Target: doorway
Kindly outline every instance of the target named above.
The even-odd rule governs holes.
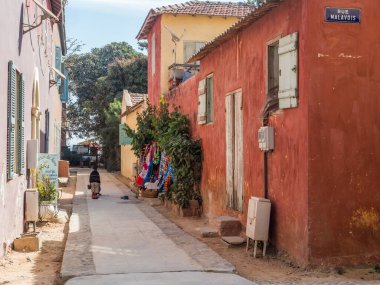
[[[227,94],[225,99],[226,123],[226,173],[227,199],[228,207],[238,211],[243,211],[243,201],[244,197],[243,184],[244,179],[243,158],[243,107],[242,92],[240,91]]]

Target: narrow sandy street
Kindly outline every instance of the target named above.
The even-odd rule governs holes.
[[[130,200],[126,201],[119,199],[128,189],[112,176],[114,175],[102,172],[102,197],[97,200],[92,200],[86,186],[88,179],[88,170],[79,170],[76,195],[74,203],[73,213],[71,217],[69,234],[61,272],[64,281],[69,280],[66,284],[127,284],[133,280],[133,284],[250,284],[252,283],[234,274],[234,267],[202,243],[185,233],[149,206],[135,199],[130,191]]]

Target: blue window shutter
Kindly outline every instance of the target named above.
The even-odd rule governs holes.
[[[56,46],[55,49],[55,68],[60,71],[63,71],[61,70],[62,56],[62,51],[60,46]],[[57,73],[56,75],[56,79],[55,77],[58,88],[61,84],[61,79],[59,75]]]
[[[132,143],[132,138],[128,137],[128,136],[125,129],[125,124],[123,123],[121,124],[119,124],[119,145],[131,145]]]
[[[19,105],[18,110],[18,121],[17,119],[18,125],[18,149],[17,147],[18,153],[18,160],[17,173],[21,174],[25,174],[25,114],[24,116],[25,110],[25,86],[24,77],[22,73],[20,77],[19,88],[18,101]]]
[[[50,115],[49,110],[45,110],[45,153],[49,153],[49,145],[50,127]]]
[[[17,79],[16,69],[11,60],[8,65],[8,116],[7,129],[8,127],[7,134],[7,176],[8,180],[13,179],[15,170],[14,162],[15,154],[15,137],[16,105],[16,95],[17,89],[16,85]]]
[[[124,144],[123,141],[123,135],[124,129],[123,131],[124,124],[119,124],[119,145],[123,145]]]
[[[63,84],[61,85],[60,92],[60,98],[62,103],[66,103],[68,102],[69,88],[69,82],[68,71],[65,67],[65,65],[66,64],[62,63],[62,71],[66,78],[67,79],[63,80]]]

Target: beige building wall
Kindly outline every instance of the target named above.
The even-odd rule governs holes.
[[[134,154],[132,150],[132,145],[121,145],[121,175],[134,181],[136,174],[135,168],[137,164],[138,158]],[[143,109],[143,104],[141,103],[133,108],[135,109],[129,113],[121,118],[121,123],[125,123],[132,128],[136,128],[137,120],[137,116],[139,112],[141,113]],[[122,114],[126,109],[126,105],[123,99],[122,110]]]
[[[202,41],[206,42],[210,41],[222,33],[238,21],[238,17],[203,16],[201,15],[181,15],[163,14],[161,17],[161,94],[167,93],[169,86],[169,72],[168,67],[174,63],[174,55],[173,51],[175,48],[170,32],[165,27],[169,28],[173,32],[182,39],[177,43],[176,48],[176,64],[183,64],[184,54],[184,42],[189,41]]]

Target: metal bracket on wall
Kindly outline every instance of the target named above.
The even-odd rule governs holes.
[[[42,16],[40,16],[40,22],[38,24],[34,24],[36,21],[32,24],[23,24],[24,28],[28,28],[25,30],[23,30],[23,34],[25,34],[41,26],[43,21],[48,18],[44,15]]]

